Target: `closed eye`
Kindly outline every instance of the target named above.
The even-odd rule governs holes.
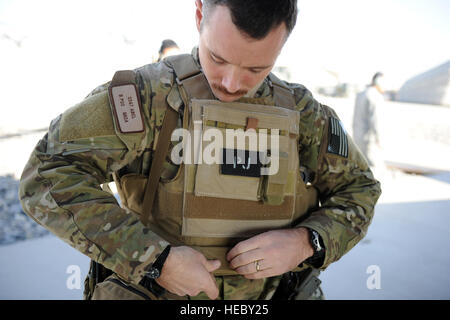
[[[215,56],[214,54],[210,53],[211,60],[215,63],[220,65],[225,63],[225,61],[224,60],[220,58]]]
[[[257,74],[262,72],[267,68],[246,68],[251,72]]]

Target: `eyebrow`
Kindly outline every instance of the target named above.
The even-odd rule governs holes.
[[[272,67],[272,65],[269,65],[265,66],[246,66],[242,68],[249,69],[262,69],[260,70],[266,69]],[[212,55],[219,60],[221,60],[226,63],[231,64],[228,61],[212,51],[213,50],[209,50],[211,55]]]

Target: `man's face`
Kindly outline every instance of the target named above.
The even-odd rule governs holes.
[[[382,94],[384,93],[384,87],[385,89],[384,80],[383,76],[381,76],[377,78],[377,82],[376,86],[375,86],[378,91]]]
[[[287,37],[287,30],[283,23],[271,30],[267,36],[260,40],[251,39],[247,35],[243,35],[232,22],[230,12],[227,7],[219,5],[211,9],[207,18],[200,29],[201,22],[204,18],[197,7],[197,26],[200,32],[199,51],[199,56],[203,71],[211,87],[214,94],[219,100],[227,102],[236,100],[243,96],[249,91],[260,84],[269,73],[274,65]]]
[[[180,49],[177,47],[169,47],[164,50],[161,55],[161,59],[162,59],[169,56],[176,55],[180,53]]]

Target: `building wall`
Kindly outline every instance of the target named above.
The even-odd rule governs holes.
[[[441,65],[426,72],[414,77],[406,82],[400,89],[397,94],[396,101],[427,104],[444,105],[450,106],[450,61],[449,61]]]

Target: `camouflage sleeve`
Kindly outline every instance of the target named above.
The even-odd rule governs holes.
[[[37,222],[42,225],[71,246],[113,271],[127,281],[138,283],[144,275],[144,270],[168,244],[161,238],[144,226],[136,215],[130,213],[120,207],[112,194],[102,190],[101,184],[112,181],[112,173],[129,163],[136,158],[145,146],[150,144],[152,136],[151,132],[142,136],[129,135],[126,144],[115,132],[107,91],[100,90],[90,95],[81,103],[68,110],[51,122],[48,133],[38,143],[31,155],[21,177],[19,196],[24,211]],[[148,121],[146,121],[146,132],[149,132]]]
[[[320,269],[324,269],[332,263],[338,260],[358,243],[365,235],[374,215],[374,207],[381,193],[380,183],[375,179],[365,159],[350,137],[346,133],[336,114],[332,109],[317,102],[308,92],[298,105],[301,115],[301,128],[305,128],[300,138],[301,149],[300,154],[302,165],[306,166],[312,173],[312,185],[318,190],[321,207],[298,225],[316,230],[322,238],[326,249],[324,262]]]

